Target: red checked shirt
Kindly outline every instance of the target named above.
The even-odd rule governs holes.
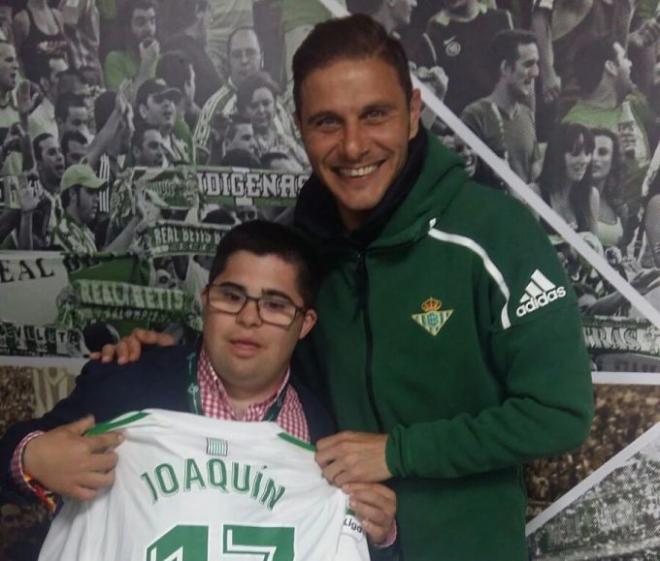
[[[280,412],[276,420],[277,424],[287,432],[299,439],[310,443],[309,431],[301,402],[295,389],[288,384],[289,371],[286,375],[276,393],[264,401],[250,405],[243,415],[238,415],[232,407],[220,377],[215,371],[205,350],[203,348],[198,361],[197,372],[202,410],[205,416],[226,420],[232,420],[252,422],[262,421],[270,408],[275,402],[283,391],[286,391]]]

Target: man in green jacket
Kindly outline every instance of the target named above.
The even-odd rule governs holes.
[[[322,367],[324,377],[309,381],[326,392],[343,433],[318,441],[317,458],[327,478],[338,485],[356,481],[390,481],[398,496],[398,540],[404,561],[527,561],[524,531],[526,498],[521,464],[534,458],[553,455],[578,446],[587,435],[593,411],[588,357],[584,348],[575,297],[547,237],[529,212],[513,198],[470,182],[457,156],[443,147],[419,126],[420,93],[412,89],[403,47],[369,17],[359,15],[318,24],[298,49],[293,62],[296,117],[314,173],[301,191],[295,214],[295,225],[317,243],[327,270],[317,304],[319,319],[311,345],[299,349],[299,372],[308,364]],[[130,356],[138,342],[123,343],[123,353]]]
[[[319,323],[313,333],[313,353],[305,353],[325,370],[325,382],[340,428],[350,430],[318,442],[317,458],[327,478],[339,485],[354,481],[390,481],[397,493],[400,546],[404,560],[489,561],[527,560],[524,532],[526,495],[522,478],[522,462],[576,448],[588,434],[592,412],[590,376],[574,295],[546,235],[528,211],[511,198],[470,182],[459,160],[419,127],[420,97],[410,84],[406,58],[399,43],[366,16],[354,16],[317,25],[293,57],[294,99],[302,138],[314,172],[300,194],[294,222],[321,250],[328,270],[317,304]]]

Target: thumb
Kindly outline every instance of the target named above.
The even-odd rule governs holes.
[[[93,415],[88,415],[84,417],[65,426],[68,431],[78,435],[82,435],[91,428],[95,426],[95,419]]]

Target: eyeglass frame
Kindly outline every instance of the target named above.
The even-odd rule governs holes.
[[[225,313],[230,315],[237,316],[244,310],[249,301],[255,301],[258,316],[261,322],[265,324],[288,329],[295,321],[299,314],[304,314],[311,308],[298,306],[285,294],[283,298],[287,299],[295,311],[288,325],[279,324],[264,320],[261,314],[260,301],[264,298],[271,295],[264,295],[257,297],[248,295],[246,290],[242,287],[229,284],[241,291],[245,299],[240,308],[235,312],[231,312],[224,310],[220,310],[211,306],[210,301],[208,298],[209,289],[215,287],[220,288],[229,286],[224,284],[208,283],[205,288],[207,295],[208,304],[212,311],[220,313]]]

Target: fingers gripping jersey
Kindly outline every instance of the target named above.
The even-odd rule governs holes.
[[[367,561],[369,557],[365,538],[359,523],[347,510],[347,495],[324,480],[313,456],[313,448],[283,432],[274,422],[246,423],[218,420],[190,414],[158,410],[128,414],[106,425],[102,430],[122,428],[127,438],[117,450],[119,457],[114,484],[91,502],[67,501],[53,522],[38,561]]]

